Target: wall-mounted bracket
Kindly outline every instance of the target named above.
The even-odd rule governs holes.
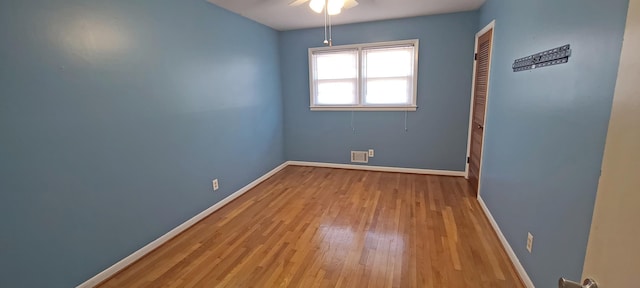
[[[569,58],[571,55],[572,51],[569,44],[563,46],[518,59],[515,60],[512,67],[514,72],[518,72],[541,68],[556,65],[568,63]]]

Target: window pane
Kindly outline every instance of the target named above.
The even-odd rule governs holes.
[[[316,104],[321,105],[335,105],[356,104],[356,83],[355,79],[352,81],[328,81],[318,82]]]
[[[383,79],[381,80],[368,80],[366,84],[366,89],[367,93],[365,97],[365,102],[368,104],[411,104],[411,99],[409,93],[409,83],[408,79],[395,79],[391,80]]]
[[[371,107],[382,109],[404,107],[414,109],[416,104],[416,74],[417,40],[401,41],[310,49],[310,60],[311,108],[316,107],[320,110],[331,109],[334,105],[336,110],[343,107],[356,109]]]
[[[364,73],[364,87],[365,91],[364,100],[365,104],[380,105],[409,105],[413,104],[414,58],[414,46],[408,46],[406,47],[368,48],[363,51]]]
[[[315,54],[316,69],[316,79],[322,80],[325,79],[340,79],[357,78],[357,50],[352,50],[350,51],[342,51],[331,53],[323,53]]]
[[[365,71],[366,77],[401,77],[413,75],[413,58],[414,52],[413,47],[400,47],[398,48],[392,48],[370,49],[364,50]]]

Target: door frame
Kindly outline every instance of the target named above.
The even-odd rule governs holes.
[[[485,114],[482,135],[483,140],[481,149],[480,162],[478,174],[478,187],[477,194],[478,198],[480,195],[483,160],[485,146],[486,124],[490,90],[491,68],[493,61],[493,54],[495,34],[495,20],[493,20],[475,35],[474,54],[478,52],[478,42],[480,37],[488,31],[493,30],[493,34],[491,38],[491,48],[489,52],[489,63],[487,81],[487,91],[485,99]],[[474,58],[473,65],[473,71],[472,84],[469,119],[467,149],[467,162],[465,166],[465,179],[469,179],[469,170],[470,164],[468,160],[470,156],[473,124],[473,117],[475,97],[475,91],[477,62]]]

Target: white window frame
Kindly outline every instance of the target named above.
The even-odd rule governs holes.
[[[310,96],[310,110],[313,111],[417,111],[417,101],[419,50],[419,39],[409,39],[411,40],[392,41],[371,43],[350,45],[345,45],[329,47],[309,48],[308,52]],[[364,90],[363,65],[363,49],[394,47],[392,46],[414,46],[413,80],[412,93],[412,103],[408,104],[392,105],[387,104],[379,105],[364,104]],[[343,50],[358,50],[358,57],[357,62],[358,68],[356,94],[356,104],[352,105],[315,105],[316,91],[314,75],[313,58],[314,53],[321,52],[333,51],[337,52]]]

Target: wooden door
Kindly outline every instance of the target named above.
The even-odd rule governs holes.
[[[474,85],[473,90],[470,134],[469,167],[468,179],[473,186],[477,194],[478,193],[484,132],[485,118],[489,79],[489,74],[491,59],[493,28],[491,27],[485,32],[480,32],[477,38],[475,61]]]
[[[637,52],[640,48],[640,0],[630,0],[627,21],[616,87],[612,109],[598,190],[582,278],[594,278],[600,287],[640,287],[640,249],[638,245],[640,237],[640,211],[638,207],[640,203],[640,130],[637,125],[640,121],[640,69],[640,56]]]

